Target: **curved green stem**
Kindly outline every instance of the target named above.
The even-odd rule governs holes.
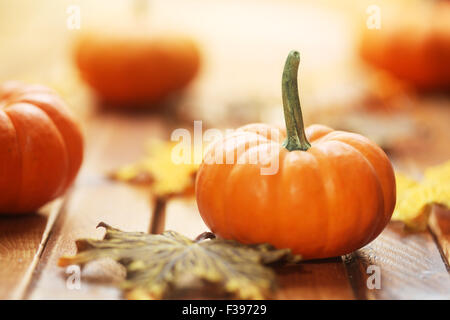
[[[300,61],[300,54],[296,51],[291,51],[288,56],[285,65],[282,78],[282,96],[285,120],[287,132],[287,137],[283,144],[286,149],[290,151],[297,150],[307,151],[311,146],[306,137],[300,103],[299,99],[297,77],[298,69]]]

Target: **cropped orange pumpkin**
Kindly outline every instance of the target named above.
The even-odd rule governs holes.
[[[115,106],[147,106],[160,101],[172,94],[178,92],[187,86],[198,72],[200,63],[200,54],[196,43],[191,39],[185,36],[172,34],[162,34],[158,36],[151,36],[146,33],[134,30],[119,32],[112,34],[108,33],[104,34],[93,32],[83,34],[75,46],[75,57],[81,76],[97,94],[100,99]]]
[[[83,156],[83,140],[79,127],[74,121],[62,99],[55,93],[46,87],[37,85],[28,85],[17,82],[6,82],[0,86],[0,213],[9,214],[33,212],[46,203],[63,194],[73,181],[80,167]]]
[[[199,169],[196,180],[196,193],[198,208],[204,221],[211,230],[219,236],[249,244],[260,243],[269,243],[279,248],[288,248],[307,259],[331,257],[349,253],[372,241],[384,228],[390,219],[395,205],[395,180],[391,163],[382,149],[366,138],[358,134],[334,130],[322,125],[313,125],[304,130],[297,88],[298,52],[293,51],[289,54],[283,75],[283,101],[287,131],[267,124],[249,124],[211,144]],[[266,174],[261,170],[276,162],[279,170]],[[251,162],[252,157],[257,161]]]
[[[364,29],[359,49],[361,57],[370,64],[376,67],[387,71],[399,79],[404,81],[412,87],[422,91],[439,90],[450,90],[450,3],[445,1],[438,2],[425,2],[404,8],[399,8],[400,12],[394,15],[384,14],[381,29]]]

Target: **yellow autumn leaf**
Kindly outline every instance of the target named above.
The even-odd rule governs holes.
[[[195,174],[200,164],[196,161],[195,153],[181,147],[177,143],[158,140],[150,140],[146,148],[146,154],[142,159],[133,164],[128,165],[118,169],[111,175],[115,179],[127,182],[137,182],[143,177],[147,182],[151,183],[152,192],[159,196],[165,196],[177,194],[183,194],[193,189]]]
[[[450,208],[450,161],[447,161],[446,163],[426,169],[424,173],[424,177],[422,181],[417,181],[401,173],[396,173],[397,191],[397,201],[392,220],[399,220],[404,222],[409,229],[418,230],[424,230],[428,222],[428,217],[432,204],[440,204]]]

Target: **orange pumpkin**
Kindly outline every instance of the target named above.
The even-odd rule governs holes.
[[[56,93],[45,87],[37,85],[27,85],[17,82],[6,82],[0,86],[0,213],[9,214],[33,212],[46,203],[63,194],[73,181],[81,165],[83,154],[83,142],[80,130],[70,114],[64,102]]]
[[[145,106],[164,99],[170,95],[183,89],[188,85],[198,72],[200,63],[200,55],[196,44],[190,38],[180,35],[164,35],[151,37],[147,33],[135,31],[129,32],[119,32],[112,34],[98,34],[94,32],[87,33],[81,36],[75,47],[75,58],[82,77],[92,88],[96,92],[100,99],[115,106]]]
[[[371,65],[389,72],[394,76],[419,90],[450,90],[450,3],[445,2],[436,2],[423,3],[419,6],[399,8],[400,12],[394,15],[384,14],[381,29],[364,29],[359,50],[362,58]]]
[[[260,243],[269,243],[279,248],[288,248],[307,259],[331,257],[349,253],[372,241],[383,229],[390,219],[395,205],[395,180],[391,163],[382,149],[366,138],[358,134],[334,130],[322,125],[313,125],[304,130],[297,88],[298,52],[293,51],[289,54],[283,75],[283,101],[287,131],[267,124],[249,124],[211,144],[199,169],[196,180],[196,196],[199,210],[203,219],[209,228],[219,236],[249,244]],[[277,162],[278,170],[265,175],[263,169]]]

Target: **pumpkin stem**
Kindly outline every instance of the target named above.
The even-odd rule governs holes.
[[[282,95],[284,114],[287,132],[287,137],[283,144],[286,149],[290,151],[297,150],[307,151],[311,146],[306,137],[298,91],[297,74],[300,61],[300,54],[296,51],[291,51],[288,56],[285,65],[282,78]]]

